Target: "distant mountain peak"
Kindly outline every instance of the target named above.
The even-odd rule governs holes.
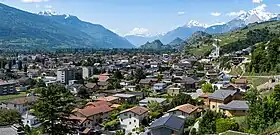
[[[207,24],[203,24],[195,20],[192,20],[188,22],[185,26],[186,27],[190,27],[188,28],[195,27],[201,27],[206,28],[209,26]]]
[[[41,11],[37,14],[40,15],[47,16],[51,16],[58,15],[55,11],[49,10],[44,10],[46,11]]]
[[[268,12],[265,10],[266,6],[264,3],[263,5],[261,5],[238,16],[235,20],[241,20],[245,22],[247,24],[251,23],[267,21],[271,19],[272,18],[277,16],[277,14],[275,14]]]

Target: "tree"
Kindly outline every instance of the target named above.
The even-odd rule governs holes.
[[[73,109],[74,109],[74,105],[75,101],[73,96],[66,88],[61,85],[52,85],[45,88],[41,88],[43,89],[38,90],[38,98],[37,102],[34,107],[34,111],[36,116],[40,121],[42,123],[43,129],[44,132],[53,135],[63,135],[69,133],[71,133],[72,129],[71,126],[74,125],[74,122],[68,119],[71,114]]]
[[[216,131],[217,133],[221,133],[229,130],[238,131],[239,127],[238,123],[233,119],[225,118],[225,119],[223,118],[219,118],[221,119],[217,119],[216,122]]]
[[[20,123],[21,119],[21,116],[19,112],[15,110],[5,109],[0,109],[0,126],[5,126],[14,124],[19,123]]]
[[[215,134],[216,132],[216,119],[222,118],[223,117],[222,114],[214,112],[215,111],[207,110],[203,116],[200,120],[199,125],[198,134]]]
[[[135,72],[135,76],[134,74],[136,81],[137,82],[138,82],[142,79],[146,78],[146,77],[142,69],[138,68],[137,68]]]
[[[113,78],[121,80],[119,79],[123,79],[123,77],[122,73],[118,70],[117,69],[114,73]]]
[[[88,99],[90,96],[91,95],[86,88],[82,87],[81,87],[77,93],[78,96],[83,99]]]
[[[202,87],[202,91],[205,93],[213,93],[214,91],[214,87],[213,89],[212,84],[208,83],[204,84]]]
[[[18,62],[18,70],[20,70],[21,71],[23,67],[22,65],[22,61],[20,59]]]
[[[28,69],[26,63],[24,66],[24,71],[26,74]]]
[[[150,111],[150,119],[152,119],[152,120],[159,117],[162,113],[163,111],[163,106],[159,103],[155,101],[150,101],[152,102],[148,103],[148,107]]]
[[[197,103],[197,101],[193,99],[192,98],[190,95],[184,94],[178,94],[178,95],[174,97],[170,104],[170,108],[173,108],[177,106],[189,103],[189,104],[196,105]]]
[[[36,86],[37,87],[46,87],[46,86],[45,82],[41,79],[39,79],[38,81],[37,79]]]

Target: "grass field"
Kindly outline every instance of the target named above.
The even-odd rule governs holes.
[[[21,97],[25,97],[26,95],[26,93],[24,92],[19,92],[19,93],[11,95],[8,95],[0,96],[0,102],[3,101],[11,100],[17,98]]]
[[[247,79],[249,83],[250,84],[254,86],[255,87],[256,87],[269,81],[269,78],[259,77],[247,77]]]
[[[233,67],[230,72],[229,74],[232,75],[242,75],[243,73],[243,71],[241,67]]]

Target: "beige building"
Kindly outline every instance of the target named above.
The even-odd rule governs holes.
[[[194,118],[199,115],[199,114],[201,111],[198,106],[190,105],[192,104],[183,104],[185,105],[181,105],[174,108],[168,111],[168,115],[174,115],[178,117],[185,118],[183,119],[188,118]]]

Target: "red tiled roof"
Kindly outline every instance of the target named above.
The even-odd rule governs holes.
[[[102,113],[106,113],[112,111],[113,109],[107,105],[103,105],[95,107],[91,106],[88,106],[83,109],[80,109],[78,112],[86,116],[87,117]]]
[[[100,106],[105,105],[109,106],[112,105],[112,104],[106,101],[101,101],[103,100],[94,102],[89,102],[85,105],[90,106],[96,107]]]
[[[111,77],[107,76],[104,76],[100,75],[98,78],[98,81],[106,81]]]
[[[174,108],[168,111],[168,112],[172,111],[179,110],[188,114],[190,114],[200,108],[197,106],[196,106],[189,104],[183,104],[185,105],[181,105]]]
[[[148,110],[148,109],[144,107],[139,106],[135,106],[135,107],[127,109],[119,113],[132,112],[136,114],[141,115],[149,111]]]
[[[100,97],[96,99],[99,101],[107,101],[108,102],[113,101],[118,99],[120,97],[109,96],[107,97]]]

